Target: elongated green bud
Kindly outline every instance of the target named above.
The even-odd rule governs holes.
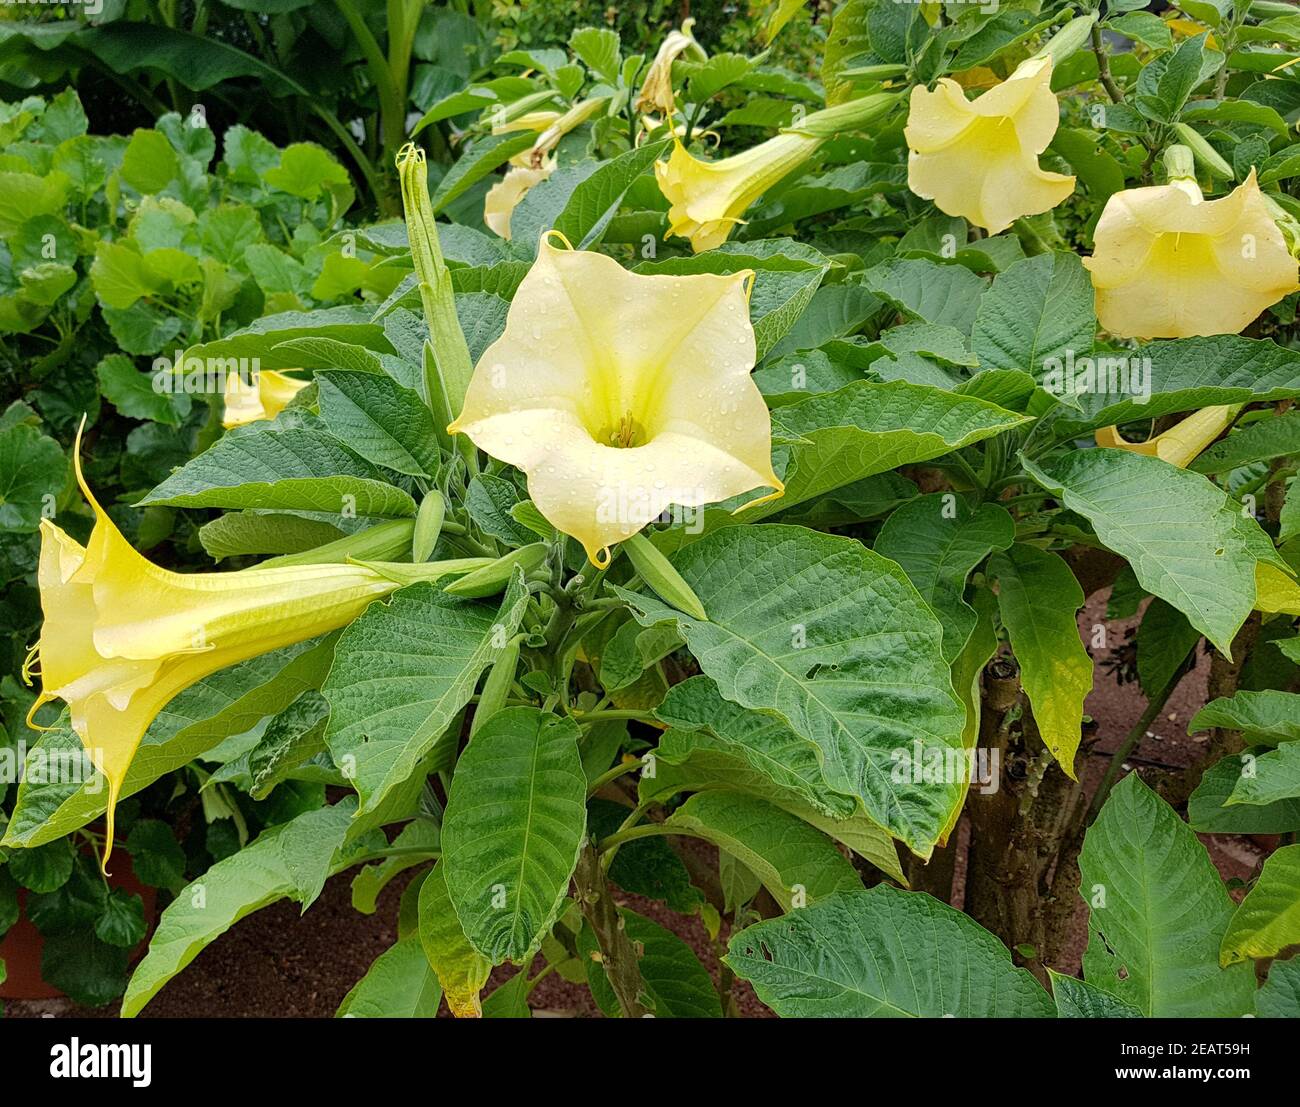
[[[444,589],[449,594],[469,598],[479,598],[497,594],[505,588],[518,566],[527,572],[541,565],[545,559],[548,547],[546,543],[538,542],[513,551],[462,577]]]
[[[434,211],[429,197],[425,153],[409,142],[398,154],[397,161],[408,237],[414,269],[429,332],[431,356],[425,358],[425,398],[435,416],[439,434],[445,445],[451,442],[444,429],[459,415],[472,374],[472,361],[456,312],[452,281],[441,251]]]
[[[1163,157],[1168,178],[1172,182],[1183,180],[1195,181],[1195,169],[1193,153],[1187,145],[1176,144],[1166,148]]]
[[[410,519],[396,519],[377,524],[357,533],[306,551],[273,557],[258,563],[257,568],[266,568],[314,564],[337,563],[365,559],[381,561],[391,561],[404,556],[410,547],[414,525]]]
[[[445,499],[439,491],[433,489],[423,499],[416,517],[412,539],[412,561],[418,564],[427,561],[436,546],[444,522],[446,505]]]
[[[1217,152],[1201,134],[1188,124],[1176,123],[1175,129],[1183,143],[1191,150],[1196,160],[1206,167],[1211,174],[1222,179],[1231,180],[1235,178],[1234,170]]]
[[[784,129],[782,133],[795,133],[823,139],[835,137],[846,130],[861,129],[883,117],[901,102],[901,94],[897,92],[882,92],[865,96],[809,114],[799,124]]]
[[[1073,55],[1089,41],[1093,26],[1097,23],[1099,13],[1093,12],[1073,19],[1062,26],[1056,33],[1037,53],[1035,57],[1051,57],[1054,66],[1059,66],[1061,62]]]
[[[353,558],[351,562],[365,567],[402,586],[418,583],[436,581],[446,576],[466,574],[493,565],[492,558],[464,558],[418,564],[399,562],[366,561]]]
[[[623,541],[621,545],[641,578],[661,599],[698,620],[708,621],[708,617],[698,597],[664,555],[643,535],[639,533]]]
[[[517,669],[523,635],[515,635],[507,643],[491,668],[482,690],[471,725],[470,734],[471,738],[489,718],[505,707]]]

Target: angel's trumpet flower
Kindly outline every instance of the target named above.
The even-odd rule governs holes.
[[[532,188],[548,178],[554,168],[553,161],[538,168],[524,168],[513,166],[507,171],[506,175],[489,189],[484,200],[484,223],[497,235],[506,240],[511,239],[511,219],[514,210]]]
[[[660,190],[670,203],[669,220],[671,234],[689,239],[695,254],[720,246],[743,220],[742,215],[758,198],[804,163],[828,139],[844,131],[859,128],[883,116],[898,101],[895,94],[882,92],[811,114],[799,124],[740,154],[710,162],[694,158],[678,140],[668,160],[654,164]]]
[[[1049,211],[1073,193],[1076,178],[1042,170],[1037,159],[1052,141],[1059,123],[1059,106],[1050,86],[1053,58],[1051,54],[1027,59],[1006,80],[970,101],[959,84],[948,78],[939,79],[934,92],[917,85],[912,91],[905,137],[909,147],[908,186],[913,193],[936,204],[946,214],[963,217],[995,235],[1021,217]]]
[[[481,356],[462,411],[449,430],[467,435],[479,448],[527,473],[529,491],[538,509],[555,527],[577,539],[597,566],[609,564],[610,546],[632,536],[672,505],[691,507],[717,502],[759,487],[783,488],[772,469],[770,416],[750,373],[755,361],[755,341],[748,310],[749,270],[729,275],[637,275],[604,254],[552,247],[550,231],[542,240],[536,260],[512,300],[504,334]]]
[[[38,577],[44,621],[34,656],[38,661],[42,687],[27,720],[44,704],[57,699],[66,702],[72,726],[108,785],[107,830],[103,863],[106,869],[113,843],[114,811],[129,767],[148,725],[175,695],[208,675],[245,659],[331,631],[356,619],[372,601],[416,580],[430,580],[482,566],[484,559],[411,565],[318,564],[217,573],[179,574],[154,565],[130,545],[91,493],[81,470],[79,433],[74,458],[78,483],[95,512],[95,525],[85,548],[48,519],[43,521]]]
[[[635,110],[639,112],[659,111],[667,118],[671,117],[675,106],[672,79],[672,67],[675,60],[688,51],[692,57],[702,61],[707,58],[705,51],[698,45],[691,32],[695,19],[688,19],[683,22],[681,30],[673,30],[666,36],[650,66],[635,103]]]
[[[1132,443],[1122,438],[1116,426],[1099,429],[1095,434],[1096,444],[1101,447],[1126,449],[1131,452],[1157,457],[1179,468],[1185,468],[1232,424],[1243,405],[1218,405],[1205,408],[1187,417],[1171,428],[1142,443]]]
[[[1177,338],[1239,333],[1261,313],[1298,287],[1297,266],[1269,201],[1258,188],[1254,171],[1229,196],[1206,202],[1194,178],[1191,151],[1179,145],[1166,152],[1171,171],[1169,184],[1125,190],[1111,196],[1097,224],[1093,257],[1084,259],[1095,290],[1096,313],[1101,326],[1115,336],[1141,338]]]
[[[227,376],[224,393],[223,426],[228,429],[259,420],[274,419],[309,382],[291,377],[273,370],[258,370],[251,381],[246,381],[237,373],[231,373]]]

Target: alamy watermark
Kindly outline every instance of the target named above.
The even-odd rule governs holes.
[[[260,359],[256,357],[211,357],[185,356],[182,350],[176,350],[174,357],[161,356],[154,359],[151,370],[153,390],[159,394],[223,395],[231,378],[238,378],[241,388],[256,390],[260,373]]]
[[[1152,364],[1149,356],[1093,356],[1077,357],[1072,349],[1066,349],[1064,358],[1052,357],[1043,360],[1042,388],[1056,396],[1079,395],[1127,396],[1142,404],[1149,400],[1152,387]]]

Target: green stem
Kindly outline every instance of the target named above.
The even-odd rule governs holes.
[[[639,760],[632,760],[615,766],[595,779],[589,786],[588,795],[593,796],[609,783],[641,768],[643,763]]]

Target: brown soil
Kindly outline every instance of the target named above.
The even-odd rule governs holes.
[[[294,904],[281,902],[247,917],[210,945],[150,1003],[141,1017],[332,1017],[345,994],[375,958],[395,940],[398,900],[406,879],[397,880],[384,892],[375,915],[361,916],[350,905],[350,874],[331,879],[318,901],[302,916]],[[1205,701],[1209,658],[1201,655],[1127,765],[1141,772],[1184,767],[1194,761],[1201,743],[1187,736],[1187,723]],[[1135,682],[1121,685],[1099,666],[1084,710],[1099,724],[1099,738],[1081,771],[1085,783],[1095,789],[1112,752],[1139,717],[1146,703]],[[567,983],[553,974],[540,983],[530,998],[536,1017],[600,1017],[586,987]],[[718,967],[715,949],[698,917],[684,918],[651,901],[630,894],[621,901],[675,932],[692,947],[716,978]],[[1247,837],[1201,836],[1223,877],[1247,880],[1261,863],[1266,851]],[[113,1017],[115,1007],[89,1011],[63,999],[6,1002],[6,1014],[18,1017]],[[1077,975],[1086,936],[1086,913],[1081,908],[1074,921],[1074,939],[1059,970]],[[1079,620],[1085,643],[1091,640],[1093,625],[1104,622],[1106,595],[1100,592],[1084,607]],[[1136,620],[1107,623],[1108,649],[1094,651],[1099,661],[1124,642],[1124,631],[1136,625]],[[744,984],[735,988],[742,1013],[750,1018],[770,1015]],[[516,971],[504,967],[495,973],[488,991]],[[959,862],[954,902],[961,903],[963,874]]]

